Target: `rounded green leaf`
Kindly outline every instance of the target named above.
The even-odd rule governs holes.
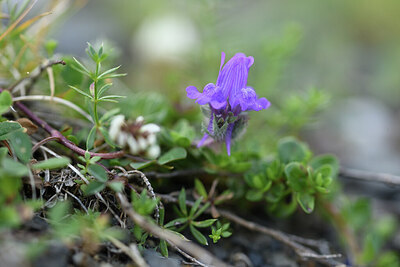
[[[12,104],[12,99],[11,95],[8,91],[4,91],[0,93],[0,114],[6,113],[5,112],[9,109]]]
[[[175,147],[177,148],[173,148],[164,154],[158,159],[158,163],[161,165],[163,165],[170,162],[186,158],[187,154],[186,150],[184,148],[180,147]]]
[[[295,161],[300,162],[306,159],[307,157],[310,152],[305,144],[299,141],[292,137],[287,137],[282,139],[281,139],[278,144],[278,154],[280,159],[283,163],[287,163]]]

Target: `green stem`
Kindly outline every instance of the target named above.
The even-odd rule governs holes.
[[[94,81],[94,108],[95,124],[96,128],[99,128],[100,126],[99,118],[97,110],[98,98],[98,89],[97,78],[99,71],[99,62],[97,62],[96,65],[96,77]]]

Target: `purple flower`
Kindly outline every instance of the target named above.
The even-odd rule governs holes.
[[[210,83],[205,86],[201,94],[196,87],[190,86],[186,88],[187,96],[192,99],[196,99],[196,103],[203,105],[210,104],[211,113],[205,135],[197,146],[202,146],[209,136],[213,137],[217,141],[225,141],[227,148],[228,155],[230,155],[230,150],[231,140],[238,132],[238,125],[243,126],[248,117],[244,116],[239,116],[242,112],[251,110],[258,111],[268,108],[270,104],[266,98],[258,98],[253,88],[247,86],[248,71],[254,62],[254,58],[250,56],[248,57],[242,53],[238,53],[233,57],[224,65],[225,59],[225,53],[222,51],[220,69],[219,74],[215,85]]]

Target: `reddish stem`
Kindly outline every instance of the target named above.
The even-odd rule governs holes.
[[[19,102],[15,102],[14,105],[19,109],[25,113],[30,119],[36,123],[45,130],[53,137],[58,139],[57,141],[74,152],[80,155],[84,156],[86,151],[84,149],[80,148],[70,141],[57,130],[52,127],[46,122],[38,117],[28,108],[23,104]],[[116,151],[118,152],[104,153],[99,153],[89,152],[92,158],[94,156],[98,156],[104,159],[109,159],[120,158],[125,154],[124,151]],[[0,89],[0,93],[4,90]]]

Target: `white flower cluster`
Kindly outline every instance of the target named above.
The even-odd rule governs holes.
[[[113,117],[110,124],[109,133],[111,139],[115,142],[121,147],[129,147],[130,152],[134,155],[141,154],[149,158],[153,159],[157,158],[160,154],[160,148],[157,143],[156,134],[160,131],[160,127],[157,125],[152,123],[148,124],[143,124],[144,120],[142,116],[138,117],[135,122],[131,123],[126,122],[124,115],[118,115]]]

